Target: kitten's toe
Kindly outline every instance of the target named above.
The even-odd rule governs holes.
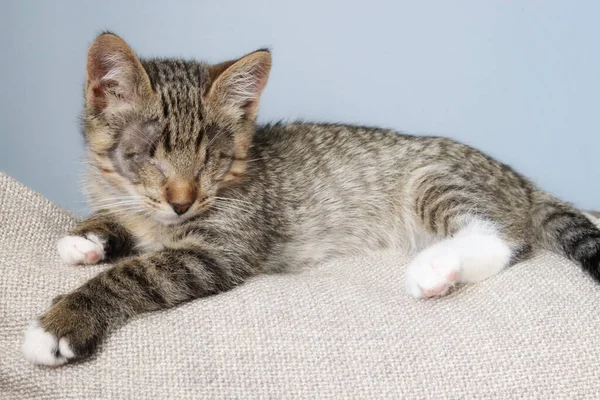
[[[417,256],[409,265],[406,272],[406,286],[408,293],[414,297],[419,298],[438,296],[446,294],[451,287],[456,283],[460,268],[460,259],[458,255],[451,251],[425,251]]]
[[[26,331],[22,348],[22,352],[25,358],[33,364],[49,366],[58,366],[63,364],[75,356],[69,344],[68,339],[64,338],[59,339],[51,333],[47,331],[40,325],[39,321],[32,321]]]
[[[69,264],[93,264],[97,263],[105,258],[104,245],[100,238],[93,234],[89,234],[85,237],[79,236],[67,236],[60,239],[57,244],[58,251],[63,261]]]

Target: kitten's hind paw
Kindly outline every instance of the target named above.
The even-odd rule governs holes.
[[[441,246],[435,246],[420,253],[409,265],[406,272],[406,286],[408,293],[414,297],[419,298],[438,296],[445,295],[448,291],[457,281],[460,270],[461,263],[459,255],[450,249],[446,249]]]
[[[93,234],[87,234],[85,237],[81,236],[67,236],[60,239],[57,243],[58,251],[62,260],[69,264],[95,264],[103,260],[105,257],[104,243],[99,237]]]

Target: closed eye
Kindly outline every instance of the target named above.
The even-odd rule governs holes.
[[[158,171],[164,176],[166,176],[167,170],[166,166],[160,162],[156,161],[157,160],[152,160],[151,162]]]

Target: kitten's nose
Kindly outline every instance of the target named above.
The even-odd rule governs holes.
[[[173,179],[168,182],[165,188],[165,195],[167,201],[177,215],[182,215],[188,211],[195,200],[197,195],[197,189],[193,182]]]
[[[191,202],[187,202],[185,203],[170,203],[170,204],[177,215],[181,215],[187,212],[190,207],[192,204]]]

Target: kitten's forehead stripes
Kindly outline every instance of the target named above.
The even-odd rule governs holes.
[[[182,83],[199,87],[205,82],[201,64],[197,62],[191,61],[155,59],[141,61],[151,81],[156,87],[163,86],[175,83]]]
[[[177,148],[191,146],[198,150],[202,141],[202,126],[203,115],[201,101],[201,95],[204,89],[203,85],[207,80],[200,63],[178,60],[148,60],[143,63],[154,90],[159,94],[162,111],[162,118],[165,124],[163,132],[163,143],[166,151],[170,152]]]

